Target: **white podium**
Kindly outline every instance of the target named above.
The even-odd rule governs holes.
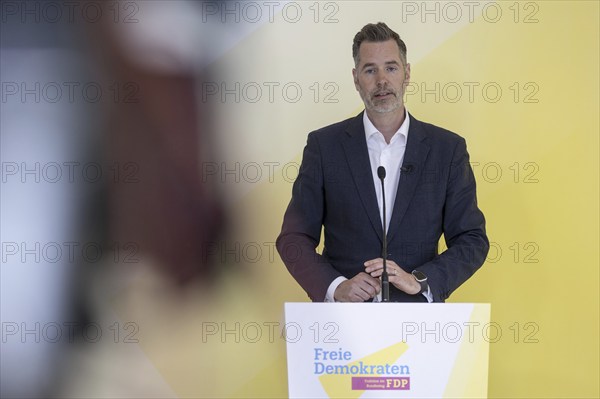
[[[287,348],[289,398],[487,398],[489,341],[494,340],[497,332],[490,322],[490,304],[326,303],[285,303],[285,336]]]

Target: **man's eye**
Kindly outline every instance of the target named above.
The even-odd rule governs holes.
[[[365,73],[370,74],[374,73],[374,69],[369,69],[365,70]]]
[[[396,67],[388,67],[388,71],[393,72],[397,71],[399,69]]]

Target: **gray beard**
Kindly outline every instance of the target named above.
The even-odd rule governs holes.
[[[398,95],[401,93],[394,93],[396,96],[394,103],[387,103],[380,105],[375,105],[369,98],[365,98],[362,92],[360,94],[366,109],[374,112],[381,113],[385,113],[392,112],[398,110],[402,106],[402,102],[398,100]]]

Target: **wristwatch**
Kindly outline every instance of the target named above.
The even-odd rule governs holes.
[[[427,276],[423,273],[422,272],[417,270],[413,270],[411,273],[417,282],[421,285],[421,290],[417,294],[421,294],[427,291],[428,289]]]

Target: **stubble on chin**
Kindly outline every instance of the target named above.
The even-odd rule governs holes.
[[[401,108],[402,102],[398,98],[399,93],[393,93],[395,98],[386,100],[379,101],[378,105],[371,95],[367,98],[361,93],[361,96],[365,105],[366,109],[374,112],[381,113],[386,113],[395,111]]]

